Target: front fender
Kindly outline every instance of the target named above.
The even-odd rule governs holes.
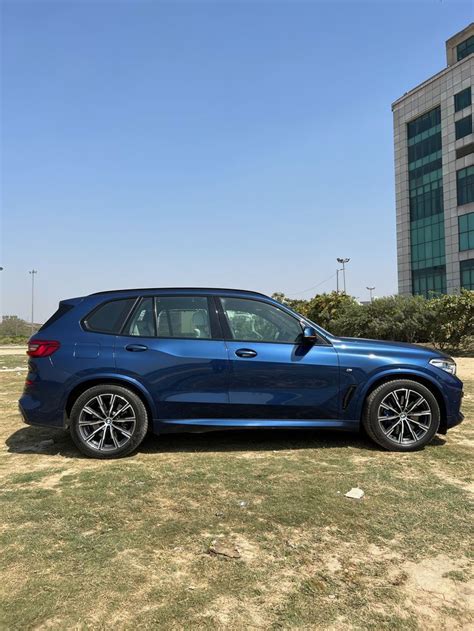
[[[392,379],[418,378],[423,381],[428,382],[432,385],[443,399],[445,407],[447,403],[443,388],[438,379],[429,371],[422,368],[415,369],[408,366],[401,366],[396,368],[390,367],[381,370],[371,374],[364,384],[357,388],[355,395],[348,411],[351,417],[356,419],[361,420],[365,400],[369,392],[380,383]]]

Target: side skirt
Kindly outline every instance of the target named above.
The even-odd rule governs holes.
[[[337,429],[349,431],[358,431],[360,426],[360,420],[349,420],[321,419],[315,420],[283,419],[204,419],[161,419],[153,421],[153,431],[157,434],[163,433],[186,432],[203,432],[221,430],[244,429],[260,428],[263,429],[309,429],[313,428],[330,429]]]

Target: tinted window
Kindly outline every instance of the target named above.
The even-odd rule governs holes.
[[[471,104],[471,86],[454,95],[455,110],[456,112],[463,109]]]
[[[152,297],[147,298],[143,298],[135,309],[125,329],[124,334],[132,336],[152,337],[156,335],[155,327],[154,308],[154,302]]]
[[[93,311],[86,319],[85,323],[88,329],[99,332],[112,333],[119,333],[127,316],[135,301],[135,297],[130,299],[116,300],[105,303]]]
[[[474,212],[462,215],[458,218],[459,236],[459,250],[463,251],[471,249],[474,249]]]
[[[464,137],[467,135],[472,133],[472,116],[470,115],[466,117],[455,122],[455,136],[457,140]]]
[[[473,165],[457,171],[457,199],[458,205],[463,205],[469,203],[474,202],[474,165]]]
[[[474,36],[471,36],[466,40],[457,45],[457,61],[459,61],[471,54],[474,53]]]
[[[474,290],[474,258],[469,260],[461,261],[460,265],[461,281],[461,287],[470,290]]]
[[[208,301],[206,297],[179,296],[179,297],[156,297],[157,333],[158,337],[194,338],[199,339],[211,339],[211,329],[209,316]]]
[[[233,339],[241,341],[279,342],[294,343],[301,339],[302,327],[296,319],[275,306],[260,301],[234,298],[222,298],[221,302],[230,327],[231,334]]]

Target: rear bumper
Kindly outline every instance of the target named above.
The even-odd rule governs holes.
[[[44,406],[41,401],[35,398],[31,395],[27,393],[24,393],[19,400],[19,410],[23,418],[24,422],[30,425],[46,426],[51,427],[65,427],[64,418],[62,414],[58,414],[57,410],[52,409],[48,406]]]

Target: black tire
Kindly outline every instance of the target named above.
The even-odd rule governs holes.
[[[364,428],[371,439],[386,450],[404,452],[416,451],[422,448],[431,441],[438,430],[440,422],[440,409],[436,398],[428,388],[416,381],[405,379],[386,382],[371,392],[365,402],[362,422]],[[419,406],[413,409],[413,413],[406,414],[416,402],[420,401]],[[401,403],[400,407],[396,406],[397,400]],[[408,396],[402,393],[408,391]],[[423,397],[422,401],[416,397]]]
[[[101,459],[117,458],[127,456],[136,450],[143,440],[147,432],[148,424],[148,416],[147,411],[140,397],[126,387],[110,384],[100,384],[87,390],[78,397],[72,408],[70,416],[70,434],[76,446],[85,456]],[[104,417],[103,424],[99,419]],[[91,420],[89,425],[86,420]]]

